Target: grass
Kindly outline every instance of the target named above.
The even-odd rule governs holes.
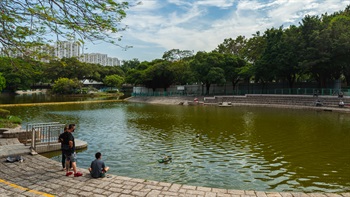
[[[0,128],[14,128],[18,126],[22,121],[21,119],[15,116],[8,116],[8,118],[0,118]]]

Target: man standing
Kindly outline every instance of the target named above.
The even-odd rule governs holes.
[[[65,167],[66,158],[64,153],[64,149],[67,149],[68,151],[69,147],[70,146],[64,146],[63,141],[64,143],[64,138],[66,134],[67,131],[68,133],[68,126],[65,126],[64,128],[64,132],[59,135],[59,139],[58,139],[61,144],[62,156],[62,163],[63,171],[66,171],[66,165]],[[71,164],[70,162],[69,168],[73,168],[71,166]]]
[[[95,178],[101,178],[105,177],[105,173],[109,170],[109,167],[106,167],[104,162],[101,159],[102,154],[99,152],[98,151],[95,155],[96,160],[92,161],[90,168],[87,170],[89,170],[92,177]]]
[[[71,124],[68,126],[68,130],[65,135],[64,138],[63,146],[67,146],[67,148],[62,150],[64,153],[66,158],[66,176],[68,176],[72,174],[72,172],[69,172],[69,168],[67,168],[67,166],[69,166],[70,161],[73,168],[74,173],[74,177],[78,177],[83,175],[81,174],[83,173],[77,172],[76,160],[75,145],[74,136],[71,134],[74,132],[75,128],[75,124]]]

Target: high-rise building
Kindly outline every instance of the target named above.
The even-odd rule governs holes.
[[[39,60],[43,62],[47,62],[53,58],[59,59],[76,57],[82,62],[90,63],[95,64],[99,64],[105,66],[120,66],[121,64],[120,60],[117,58],[108,57],[107,54],[93,53],[85,53],[81,54],[81,46],[79,42],[59,41],[49,48],[49,46],[35,47],[27,51],[30,52],[36,51],[38,52],[42,51],[48,54],[45,54],[52,58],[42,58]],[[16,52],[16,50],[10,51],[6,53],[0,47],[0,56],[23,57],[25,52]],[[39,59],[35,57],[36,61]],[[27,53],[30,54],[32,53]]]
[[[105,66],[120,66],[120,62],[118,58],[112,58],[107,56],[107,54],[93,53],[85,53],[81,55],[79,59],[81,62],[85,62],[95,64],[99,64]]]
[[[80,43],[78,42],[72,42],[64,41],[60,41],[55,43],[55,52],[54,56],[58,58],[58,59],[67,58],[76,57],[80,57],[80,48],[81,50]]]

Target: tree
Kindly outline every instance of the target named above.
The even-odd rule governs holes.
[[[15,48],[16,51],[20,50],[28,52],[26,49],[52,42],[52,35],[55,35],[57,39],[62,38],[70,40],[78,38],[79,42],[83,43],[86,40],[93,42],[97,40],[102,40],[117,45],[116,40],[113,33],[125,30],[125,27],[120,27],[120,22],[126,15],[125,11],[130,5],[126,2],[118,2],[111,0],[103,0],[99,1],[95,0],[76,1],[48,0],[27,1],[17,0],[2,0],[0,3],[0,43],[7,51]],[[120,36],[117,40],[121,40]]]
[[[11,91],[14,92],[19,89],[25,90],[30,89],[30,86],[34,83],[39,82],[43,78],[39,77],[42,76],[40,70],[40,67],[41,63],[36,61],[25,59],[20,58],[16,58],[0,57],[0,71],[3,75],[3,76],[6,80],[6,89]],[[39,70],[35,70],[35,69],[39,69]],[[14,66],[11,65],[16,65]]]
[[[179,60],[181,61],[176,61],[171,63],[170,68],[173,73],[174,73],[174,83],[178,85],[181,85],[190,84],[196,81],[195,80],[194,74],[190,67],[190,61],[184,60]]]
[[[224,79],[225,79],[224,72],[222,68],[224,63],[223,62],[224,59],[222,54],[214,51],[209,53],[200,51],[195,55],[193,61],[191,61],[191,67],[193,71],[198,82],[199,82],[204,86],[205,84],[206,88],[206,94],[209,94],[209,92],[211,84],[216,83],[222,83],[222,81],[217,78],[214,74],[214,73],[219,75]]]
[[[3,76],[1,72],[0,74],[0,93],[6,86],[6,80]]]
[[[350,84],[350,55],[349,57],[350,49],[350,31],[349,33],[350,25],[350,6],[348,6],[345,10],[345,11],[333,17],[330,22],[329,28],[332,45],[332,61],[337,69],[341,68],[340,69],[346,80],[348,85]],[[337,79],[341,76],[335,76],[336,80]]]
[[[247,41],[247,39],[243,36],[239,36],[235,39],[229,38],[228,39],[224,39],[224,42],[218,45],[218,47],[214,50],[220,53],[229,54],[233,54],[239,56],[243,56],[243,51],[246,45]]]
[[[151,66],[151,63],[146,61],[143,61],[135,66],[135,68],[129,69],[126,74],[126,80],[125,78],[126,83],[132,84],[135,85],[139,85],[144,84],[144,79],[142,78],[146,75],[144,74],[146,69]]]
[[[302,41],[300,30],[297,26],[291,26],[284,31],[281,42],[278,59],[279,65],[278,64],[276,75],[281,78],[287,80],[289,84],[289,88],[292,89],[295,82],[298,76],[302,75],[305,71],[301,65],[301,58],[304,44]]]
[[[155,60],[151,62],[151,66],[146,69],[143,74],[143,84],[148,88],[152,88],[153,92],[154,91],[158,88],[163,88],[165,92],[167,88],[172,84],[173,84],[175,78],[174,73],[170,68],[170,63],[169,61],[161,60]]]
[[[59,94],[70,94],[75,93],[76,90],[81,88],[83,84],[76,79],[60,78],[59,79],[55,81],[53,86],[52,89],[53,92]]]
[[[122,65],[121,64],[121,68],[125,74],[126,73],[130,70],[133,69],[135,69],[140,63],[140,62],[137,58],[133,58],[135,59],[124,61]]]
[[[239,57],[239,56],[231,54],[224,54],[224,59],[223,66],[224,74],[226,81],[231,82],[233,87],[233,92],[235,91],[235,87],[239,81],[243,78],[244,78],[244,75],[242,75],[242,68],[247,64],[246,61]]]
[[[111,88],[111,91],[113,87],[120,88],[124,82],[124,78],[118,75],[114,74],[115,75],[110,75],[106,76],[103,80],[103,83]]]
[[[185,59],[193,56],[193,51],[187,50],[171,49],[173,50],[171,50],[164,52],[163,56],[161,57],[165,60],[173,62],[173,61],[177,61]]]
[[[317,16],[305,16],[302,20],[302,22],[300,26],[303,39],[305,45],[304,49],[302,53],[302,65],[306,67],[308,71],[319,84],[319,87],[326,87],[326,83],[328,79],[330,79],[334,70],[331,63],[331,45],[329,33],[326,29],[326,25],[323,19]],[[326,19],[326,15],[322,17]]]

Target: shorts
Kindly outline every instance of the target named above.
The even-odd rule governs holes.
[[[72,162],[76,162],[77,161],[77,157],[75,152],[69,155],[67,154],[65,154],[66,158],[66,161]]]
[[[100,174],[101,179],[102,178],[104,178],[106,174],[104,171]]]

